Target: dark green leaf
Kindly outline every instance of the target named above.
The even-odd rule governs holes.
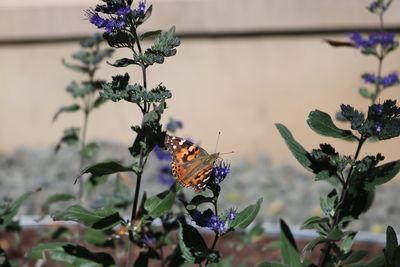
[[[318,244],[324,243],[328,241],[325,237],[321,236],[318,236],[314,238],[309,242],[307,244],[303,249],[303,251],[307,253],[312,251]]]
[[[284,125],[280,124],[275,124],[280,134],[284,140],[289,149],[300,164],[305,168],[310,171],[311,171],[310,167],[311,163],[308,157],[308,153],[304,148],[304,147],[297,142],[293,137],[291,133]]]
[[[53,123],[56,120],[61,113],[71,112],[75,112],[79,110],[80,108],[81,107],[77,104],[71,104],[73,105],[65,106],[61,107],[54,116],[53,119]]]
[[[375,187],[386,183],[392,179],[399,173],[400,169],[400,160],[390,162],[377,167],[373,168],[369,175],[368,181],[366,184],[365,188],[368,190],[373,190]]]
[[[102,105],[108,101],[108,99],[104,97],[100,96],[95,100],[95,102],[93,104],[93,108],[98,108]]]
[[[118,223],[122,220],[118,213],[115,209],[109,208],[103,208],[92,211],[87,210],[82,207],[78,205],[74,205],[69,207],[64,211],[53,213],[52,217],[54,221],[73,221],[82,223],[87,226],[98,229],[110,228]]]
[[[75,127],[73,127],[65,129],[62,137],[58,144],[56,145],[55,150],[56,152],[60,149],[62,144],[67,144],[65,145],[71,146],[77,144],[79,141],[79,133],[80,129]]]
[[[243,210],[237,214],[236,218],[232,221],[230,221],[229,226],[230,227],[238,229],[245,229],[256,217],[260,209],[263,198],[259,198],[255,204],[250,205]]]
[[[351,47],[355,48],[356,46],[355,47],[354,43],[350,42],[339,41],[326,39],[324,41],[330,45],[334,47]]]
[[[300,258],[300,254],[297,248],[297,246],[294,239],[289,227],[287,225],[283,220],[280,220],[281,234],[280,232],[281,250],[281,255],[283,263],[289,266],[294,267],[300,267],[302,266]]]
[[[200,234],[197,229],[192,226],[185,223],[181,224],[180,222],[179,227],[179,234],[178,232],[179,245],[182,252],[182,257],[189,263],[198,263],[204,260],[207,256],[208,249],[206,244],[204,240]]]
[[[174,203],[176,194],[173,191],[167,190],[167,194],[163,193],[149,198],[145,201],[144,206],[148,213],[152,218],[157,218],[169,211]]]
[[[315,216],[308,218],[303,224],[301,228],[304,229],[308,229],[313,228],[313,225],[318,224],[324,223],[323,224],[329,223],[329,218],[325,218],[327,217],[322,218],[318,216]]]
[[[107,243],[108,239],[109,238],[107,234],[103,233],[105,232],[101,230],[91,229],[86,229],[84,234],[83,236],[83,240],[88,243],[98,246],[102,246]]]
[[[7,256],[4,250],[0,247],[0,266],[3,267],[11,267],[11,265]]]
[[[78,245],[74,245],[61,243],[50,243],[46,244],[41,244],[31,250],[27,253],[27,257],[31,259],[43,259],[47,254],[52,260],[65,263],[69,266],[101,267],[108,267],[115,266],[115,262],[111,256],[107,254],[102,252],[94,253],[83,247]]]
[[[356,232],[351,232],[351,233],[346,235],[342,242],[341,246],[341,250],[345,253],[351,252],[349,251],[351,250],[353,243],[353,241],[356,235]]]
[[[4,205],[0,206],[0,225],[2,225],[6,226],[12,223],[13,219],[17,213],[22,204],[34,193],[42,189],[36,189],[38,190],[26,192],[11,203],[7,203]]]
[[[115,67],[126,67],[130,65],[134,64],[138,65],[138,63],[134,60],[127,58],[117,59],[114,63],[108,63],[111,65]]]
[[[97,163],[88,167],[81,172],[81,173],[75,181],[81,176],[86,173],[90,173],[95,176],[100,176],[107,175],[119,172],[135,172],[135,173],[140,171],[138,168],[136,164],[129,166],[124,166],[119,163],[120,162],[112,161],[105,161],[107,162]]]
[[[341,129],[335,126],[329,114],[318,110],[310,112],[307,122],[311,129],[317,133],[324,136],[332,137],[342,139],[348,141],[355,141],[356,137],[352,133],[351,131]]]
[[[364,257],[368,255],[368,251],[361,250],[359,251],[354,251],[350,252],[349,256],[347,256],[345,260],[342,262],[344,266],[345,265],[346,265],[358,262],[364,258]]]
[[[135,39],[132,33],[124,31],[119,31],[111,33],[106,33],[102,36],[106,39],[109,45],[110,46],[116,48],[126,47],[129,48],[133,46],[135,42]]]
[[[386,232],[386,247],[384,251],[385,260],[388,267],[398,267],[395,264],[396,258],[395,260],[396,252],[396,251],[399,245],[398,242],[396,233],[392,227],[388,225]]]
[[[362,127],[365,120],[364,114],[353,108],[352,106],[348,105],[343,105],[343,104],[339,107],[341,107],[341,111],[342,115],[346,120],[351,122],[351,128],[354,130],[358,130]]]

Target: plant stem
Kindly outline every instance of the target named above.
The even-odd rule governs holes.
[[[382,90],[382,86],[380,83],[382,75],[382,68],[384,57],[385,56],[384,53],[382,44],[381,43],[379,53],[377,57],[378,59],[378,68],[376,78],[377,76],[377,81],[378,81],[375,86],[375,93],[374,93],[372,98],[371,99],[371,104],[375,104],[378,97]],[[380,31],[383,36],[384,31],[384,27],[383,14],[380,14],[379,17],[380,27]]]
[[[136,184],[134,197],[132,210],[131,215],[131,222],[130,237],[133,237],[132,228],[137,212],[138,201],[140,193],[141,180],[144,166],[147,161],[147,156],[145,159],[145,153],[142,147],[139,154],[139,167],[140,171],[136,174]],[[133,257],[132,255],[133,243],[132,239],[128,244],[128,259],[126,263],[126,267],[132,266]],[[141,64],[142,73],[143,81],[143,86],[145,89],[147,85],[146,68],[142,62]],[[134,31],[133,34],[137,44],[139,53],[142,54],[141,46],[140,45],[140,41],[137,35],[136,31]],[[147,103],[145,101],[143,110],[141,107],[141,109],[144,116],[148,111],[147,107]]]
[[[341,196],[340,197],[339,203],[338,205],[340,206],[346,197],[347,195],[350,177],[351,177],[354,167],[354,165],[352,165],[342,188]],[[332,248],[332,246],[330,242],[326,243],[323,252],[319,260],[318,267],[324,267],[328,258],[328,254],[329,255]],[[339,207],[336,213],[335,212],[334,220],[330,227],[329,231],[333,230],[337,225],[338,224],[341,217],[341,210]],[[362,146],[366,140],[366,138],[362,136],[359,141],[354,158],[354,162],[355,161],[357,160],[362,147]]]

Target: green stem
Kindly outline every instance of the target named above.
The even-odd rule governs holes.
[[[352,165],[343,186],[342,187],[341,194],[338,206],[340,207],[347,195],[348,191],[349,183],[354,167],[354,165]],[[332,248],[332,244],[329,242],[330,243],[326,243],[321,256],[319,260],[318,267],[324,267],[328,258],[328,254],[329,255]],[[341,210],[339,207],[338,209],[335,213],[335,214],[333,222],[330,227],[329,231],[331,231],[336,227],[339,222],[341,218]],[[366,140],[366,138],[362,136],[359,141],[354,158],[355,162],[358,158],[359,154],[363,145]]]
[[[378,81],[382,80],[381,79],[382,75],[382,68],[384,57],[385,57],[383,47],[381,44],[379,47],[380,49],[377,56],[378,60],[378,67],[376,76]],[[375,104],[378,97],[382,90],[382,85],[378,82],[375,86],[375,92],[372,98],[371,99],[371,104]],[[383,35],[384,29],[384,24],[383,17],[383,13],[379,15],[380,29],[380,31]]]

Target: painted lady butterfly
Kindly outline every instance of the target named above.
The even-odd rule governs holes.
[[[166,146],[171,153],[173,158],[172,167],[172,173],[184,187],[192,187],[196,193],[203,190],[207,184],[211,174],[215,161],[219,158],[219,153],[208,154],[205,150],[189,141],[179,137],[167,135],[165,141]]]

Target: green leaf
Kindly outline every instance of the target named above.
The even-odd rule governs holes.
[[[139,40],[143,40],[147,38],[153,38],[160,34],[161,34],[162,31],[160,30],[157,30],[153,31],[149,31],[142,34],[141,34],[139,38],[141,39]]]
[[[94,101],[93,106],[93,108],[98,108],[102,105],[108,101],[108,99],[104,97],[100,96]]]
[[[117,59],[114,63],[108,63],[112,66],[117,67],[126,67],[130,65],[134,64],[138,65],[138,63],[134,60],[127,58]]]
[[[324,217],[322,218],[318,216],[315,216],[308,218],[303,224],[301,227],[303,229],[309,229],[313,228],[313,225],[318,224],[322,224],[320,223],[326,224],[324,223],[329,223],[329,218]]]
[[[351,232],[350,234],[346,235],[342,242],[341,247],[341,249],[345,254],[351,251],[351,250],[355,236],[356,236],[356,232]]]
[[[363,87],[359,89],[359,94],[363,97],[367,99],[371,99],[372,97],[372,93],[369,92],[367,88]]]
[[[310,112],[307,122],[311,129],[317,133],[324,136],[332,137],[342,139],[348,141],[354,141],[358,139],[353,135],[351,131],[341,129],[335,126],[329,114],[318,110]]]
[[[81,246],[62,243],[50,243],[46,244],[41,244],[31,250],[27,253],[27,257],[31,259],[43,259],[45,254],[49,256],[52,260],[65,263],[72,266],[99,267],[108,267],[115,266],[115,263],[112,257],[108,254],[102,252],[96,253],[92,252],[85,248]]]
[[[127,209],[132,203],[131,189],[125,184],[121,178],[121,177],[117,176],[114,189],[112,193],[106,193],[102,194],[100,198],[95,203],[97,207],[107,207],[121,209]]]
[[[300,258],[300,254],[297,248],[297,246],[294,239],[289,227],[287,225],[283,220],[280,220],[281,234],[280,232],[281,248],[281,255],[283,263],[291,267],[301,267],[302,265]]]
[[[337,241],[341,240],[344,234],[340,229],[336,228],[332,229],[328,234],[327,239],[331,240],[332,241]]]
[[[17,213],[22,204],[34,193],[39,191],[41,190],[40,188],[34,191],[30,191],[23,194],[10,204],[8,203],[4,206],[0,206],[0,225],[2,225],[6,226],[12,223],[13,219]]]
[[[280,134],[284,140],[289,149],[300,164],[305,168],[310,171],[312,171],[310,168],[311,163],[308,157],[308,153],[304,148],[304,147],[297,142],[293,137],[291,133],[284,125],[280,124],[275,124]]]
[[[395,261],[396,251],[399,245],[398,242],[396,233],[393,228],[394,227],[388,226],[386,232],[386,247],[384,251],[384,255],[386,260],[386,263],[388,267],[395,266]]]
[[[73,105],[65,106],[61,107],[56,113],[53,118],[53,123],[56,120],[61,113],[69,112],[72,113],[70,112],[75,112],[79,110],[80,108],[81,107],[77,104],[71,104]]]
[[[196,228],[192,226],[185,223],[179,223],[179,234],[178,232],[179,245],[182,252],[182,257],[189,263],[198,263],[203,261],[206,257],[208,253],[208,249],[206,244],[203,238]]]
[[[53,213],[52,217],[54,221],[73,221],[77,222],[82,223],[87,226],[96,229],[100,229],[109,228],[117,224],[122,220],[119,214],[115,209],[111,208],[104,208],[98,209],[94,211],[90,211],[85,209],[79,205],[74,205],[69,207],[64,211]]]
[[[364,257],[368,255],[368,251],[362,250],[358,251],[352,251],[346,259],[342,262],[344,266],[345,265],[350,264],[358,262],[364,258]]]
[[[108,240],[109,236],[104,233],[104,231],[100,230],[90,229],[86,229],[84,235],[83,234],[83,239],[84,241],[94,245],[101,246],[105,244]]]
[[[229,223],[229,227],[231,227],[237,229],[244,229],[254,220],[258,213],[260,209],[261,204],[263,200],[263,198],[259,198],[255,204],[250,205],[240,212],[239,212],[234,220]]]
[[[44,203],[41,208],[41,217],[37,220],[41,220],[49,212],[50,208],[51,205],[58,202],[65,202],[70,200],[75,199],[75,196],[71,194],[65,194],[61,193],[59,194],[54,194],[47,198],[47,199]]]
[[[86,159],[90,159],[95,155],[99,148],[97,144],[93,142],[87,144],[80,152],[82,156]]]
[[[307,244],[303,249],[304,252],[310,252],[319,244],[324,243],[328,241],[325,237],[321,236],[318,236],[314,238],[309,242]]]
[[[164,214],[169,211],[174,203],[176,195],[176,193],[172,191],[168,190],[167,191],[147,199],[146,200],[144,204],[144,208],[148,211],[148,213],[152,218],[156,218],[160,217]]]
[[[83,174],[90,173],[95,176],[102,176],[111,174],[119,172],[134,172],[136,173],[140,171],[136,164],[135,164],[128,166],[124,166],[118,162],[114,161],[105,161],[107,162],[97,163],[88,167],[82,171],[75,181],[76,184],[77,179],[83,175]]]
[[[80,129],[75,127],[73,127],[65,129],[62,137],[58,144],[56,145],[55,150],[56,152],[60,149],[62,144],[67,144],[65,145],[71,146],[77,144],[79,141],[79,133]]]
[[[263,263],[259,263],[255,266],[258,267],[291,267],[285,264],[274,262],[261,262]]]
[[[369,175],[369,177],[368,181],[365,186],[366,190],[373,190],[375,187],[386,183],[392,179],[399,173],[400,169],[400,160],[396,160],[398,161],[393,161],[373,168]]]
[[[88,67],[79,65],[71,64],[67,63],[63,58],[62,62],[64,65],[65,66],[70,69],[77,72],[82,73],[89,73],[89,69]]]

